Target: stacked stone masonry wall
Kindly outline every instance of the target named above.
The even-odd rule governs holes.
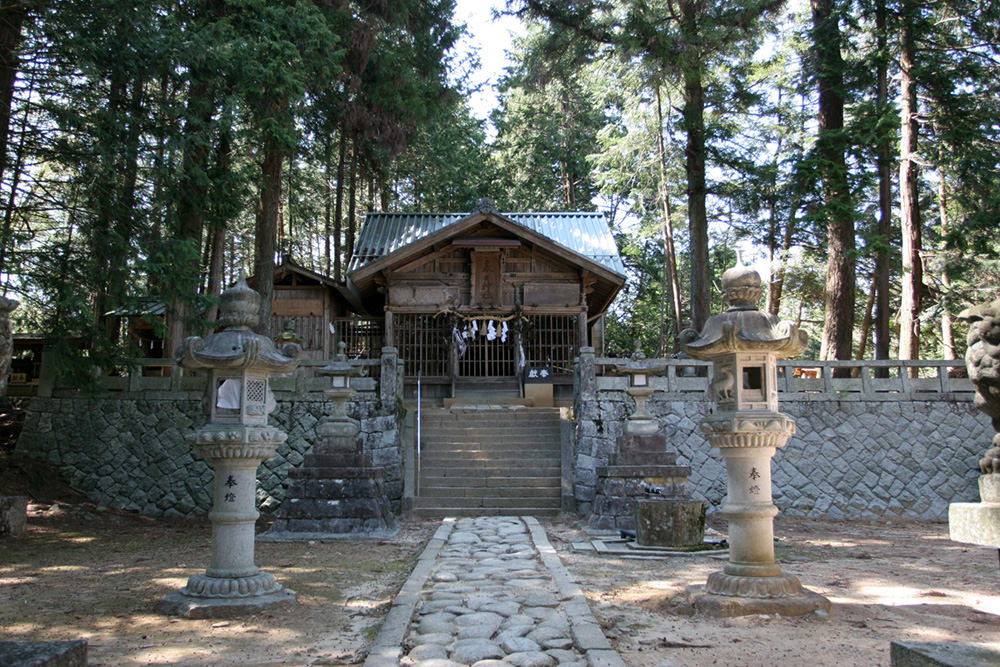
[[[147,394],[125,393],[106,397],[86,398],[31,398],[26,407],[26,421],[17,446],[17,454],[44,460],[58,467],[68,483],[99,504],[155,516],[184,517],[207,514],[211,505],[212,469],[183,437],[205,421],[200,394],[154,398]],[[276,391],[277,407],[269,420],[289,435],[273,458],[265,460],[258,469],[257,502],[262,512],[275,511],[285,496],[288,468],[300,465],[312,445],[318,422],[333,411],[333,403],[317,396],[295,397]],[[370,455],[374,465],[385,467],[385,488],[394,509],[398,513],[402,490],[402,470],[394,404],[389,415],[379,405],[374,392],[361,392],[350,406],[349,415],[359,420],[366,453]]]
[[[993,435],[988,419],[972,407],[971,395],[940,395],[930,399],[837,400],[835,395],[822,400],[782,398],[781,409],[797,419],[797,432],[773,459],[774,500],[784,515],[838,518],[899,518],[946,519],[950,502],[977,501],[978,460]],[[183,437],[204,421],[200,392],[123,392],[96,397],[29,398],[26,420],[17,448],[18,454],[43,459],[59,467],[68,482],[100,504],[156,516],[192,516],[208,513],[212,472]],[[579,390],[574,412],[576,423],[567,445],[572,451],[572,479],[577,511],[586,517],[594,503],[598,466],[607,465],[635,402],[625,393],[624,378],[598,378],[602,381]],[[681,464],[692,467],[689,482],[693,496],[709,501],[711,511],[717,511],[725,497],[725,471],[720,455],[711,451],[698,426],[710,407],[704,392],[672,393],[657,391],[647,403]],[[284,498],[288,469],[301,463],[312,444],[318,422],[333,408],[318,392],[275,391],[279,406],[270,419],[288,434],[288,440],[258,470],[258,505],[264,512],[275,510]],[[349,412],[360,421],[365,450],[375,465],[385,467],[385,487],[394,512],[399,512],[403,492],[402,455],[395,403],[374,391],[361,391]]]
[[[978,460],[988,446],[993,432],[987,417],[974,408],[970,397],[960,400],[781,400],[781,410],[797,420],[797,431],[784,448],[779,449],[772,461],[774,501],[784,515],[819,518],[912,519],[947,520],[949,503],[977,501]],[[698,426],[711,407],[702,393],[668,399],[664,393],[655,393],[646,405],[668,437],[668,448],[678,453],[678,464],[691,466],[690,487],[694,496],[709,501],[710,512],[719,510],[726,496],[726,476],[723,461],[701,434]],[[579,512],[589,514],[595,495],[598,467],[607,464],[634,404],[623,389],[595,391],[596,400],[576,402],[575,483],[574,494]]]

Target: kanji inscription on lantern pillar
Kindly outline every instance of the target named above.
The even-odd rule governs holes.
[[[282,587],[271,574],[258,569],[254,560],[256,509],[256,471],[261,461],[274,455],[277,448],[288,436],[280,430],[268,425],[267,416],[275,407],[268,383],[270,373],[287,373],[297,366],[301,348],[295,344],[287,344],[279,351],[270,339],[252,331],[250,327],[257,322],[261,297],[241,278],[237,285],[221,294],[220,322],[224,329],[205,338],[189,337],[177,352],[181,367],[208,370],[207,405],[208,423],[186,437],[196,450],[214,469],[213,505],[209,517],[212,523],[211,563],[205,573],[192,576],[184,587],[157,602],[156,611],[193,618],[214,618],[255,612],[272,605],[295,601],[295,593]]]
[[[777,448],[784,446],[795,430],[794,418],[778,411],[777,359],[794,357],[804,350],[808,339],[795,325],[758,310],[756,304],[762,293],[759,273],[741,265],[725,271],[722,281],[729,310],[709,318],[701,332],[687,330],[680,335],[685,352],[695,358],[713,361],[713,378],[709,389],[717,410],[703,421],[700,428],[712,447],[719,449],[727,468],[727,497],[721,513],[729,522],[730,559],[723,572],[711,573],[703,593],[693,600],[700,611],[728,616],[758,613],[797,615],[830,608],[829,600],[802,587],[797,578],[783,573],[774,558],[773,518],[779,511],[772,501],[771,460]]]

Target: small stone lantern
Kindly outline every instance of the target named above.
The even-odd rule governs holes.
[[[659,429],[656,419],[648,413],[646,406],[647,400],[655,392],[649,381],[650,376],[662,374],[667,366],[666,361],[661,359],[647,360],[641,350],[639,341],[636,341],[633,353],[627,363],[615,365],[616,373],[628,375],[629,379],[629,385],[625,391],[635,400],[636,406],[625,425],[626,434],[634,434],[651,435],[657,433]]]
[[[157,611],[193,618],[223,617],[255,612],[274,604],[295,601],[295,593],[282,587],[272,575],[257,568],[254,561],[256,509],[256,470],[262,460],[273,456],[288,435],[267,423],[268,415],[276,407],[268,384],[270,374],[291,372],[297,365],[301,348],[294,344],[285,345],[280,352],[270,339],[251,330],[258,319],[261,298],[241,277],[237,285],[221,294],[220,323],[225,329],[204,338],[188,337],[178,351],[178,363],[186,369],[206,369],[209,375],[206,395],[208,422],[187,438],[201,456],[211,464],[215,473],[212,511],[208,514],[213,527],[211,563],[205,573],[191,577],[186,586],[162,599],[157,605]]]
[[[756,613],[802,614],[831,607],[827,599],[803,588],[796,577],[783,574],[774,557],[773,519],[779,509],[772,503],[771,459],[795,431],[795,419],[778,411],[776,360],[796,356],[804,350],[808,339],[795,325],[759,311],[755,304],[762,294],[760,274],[748,267],[738,266],[725,271],[722,281],[729,310],[709,318],[700,334],[690,329],[680,334],[684,350],[689,356],[713,362],[713,377],[709,390],[717,409],[700,424],[703,434],[725,459],[727,471],[727,497],[721,513],[729,522],[730,560],[724,571],[710,574],[704,593],[694,601],[699,610],[728,616]]]
[[[340,418],[346,418],[346,403],[355,395],[356,391],[350,387],[350,378],[360,376],[360,370],[354,366],[348,361],[345,353],[346,344],[343,340],[337,344],[338,353],[333,361],[316,371],[319,375],[331,377],[331,388],[323,391],[325,395],[335,403],[335,411],[334,416]]]
[[[347,344],[341,340],[338,344],[338,353],[335,359],[325,366],[316,370],[317,374],[331,377],[331,388],[324,390],[324,395],[334,403],[333,414],[324,418],[317,430],[319,437],[326,445],[326,453],[337,451],[341,453],[355,454],[357,449],[357,438],[360,432],[360,426],[358,422],[347,415],[347,404],[357,392],[350,386],[350,378],[360,375],[360,371],[348,361],[344,352]]]
[[[350,385],[350,378],[360,375],[360,369],[349,362],[344,353],[346,345],[342,340],[338,345],[338,354],[332,362],[317,370],[317,374],[330,377],[331,386],[323,392],[334,404],[332,414],[323,418],[317,428],[312,451],[305,455],[301,466],[288,471],[290,483],[284,501],[277,511],[271,527],[260,539],[278,541],[302,539],[323,539],[349,536],[389,537],[398,530],[383,484],[384,468],[372,465],[371,456],[364,454],[359,421],[347,416],[347,404],[357,393]]]

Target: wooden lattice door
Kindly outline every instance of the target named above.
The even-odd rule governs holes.
[[[499,320],[480,320],[474,326],[470,323],[465,327],[463,340],[464,350],[458,360],[458,376],[465,378],[477,377],[504,378],[512,378],[516,376],[516,348],[514,330],[505,328],[505,323]]]

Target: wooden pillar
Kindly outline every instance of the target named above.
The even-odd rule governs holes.
[[[388,347],[395,347],[395,341],[393,323],[393,312],[386,307],[384,318],[384,329],[383,346]]]
[[[585,347],[589,346],[588,333],[588,311],[584,308],[578,317],[578,347]]]
[[[605,317],[603,314],[598,317],[590,328],[591,344],[598,356],[604,356],[604,329]]]

